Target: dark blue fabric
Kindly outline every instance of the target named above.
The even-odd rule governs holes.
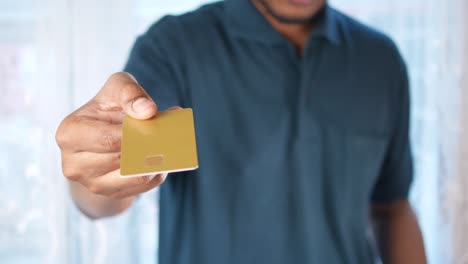
[[[200,168],[192,172],[171,174],[161,188],[159,260],[161,264],[192,264],[325,263],[372,263],[374,259],[367,234],[369,205],[373,202],[388,203],[407,198],[412,175],[412,166],[408,135],[409,95],[405,66],[394,43],[387,37],[327,6],[324,16],[311,34],[304,55],[299,59],[293,46],[270,26],[248,0],[229,0],[208,5],[182,16],[167,16],[155,24],[136,41],[125,70],[133,74],[162,109],[177,105],[194,108]]]

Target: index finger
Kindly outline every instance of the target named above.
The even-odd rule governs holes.
[[[66,121],[72,124],[64,124],[69,128],[65,131],[67,139],[63,140],[62,147],[75,153],[84,151],[89,152],[102,153],[119,152],[121,147],[122,129],[122,124],[109,123],[84,117],[74,117]]]

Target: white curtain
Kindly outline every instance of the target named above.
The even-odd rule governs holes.
[[[131,210],[117,217],[93,222],[88,220],[77,211],[70,200],[66,183],[61,174],[59,153],[54,141],[54,134],[60,120],[95,94],[110,73],[122,69],[135,36],[143,32],[150,24],[166,13],[178,13],[189,10],[208,1],[204,0],[42,0],[0,0],[0,263],[80,263],[156,263],[157,241],[157,194],[153,191],[142,196]],[[412,196],[423,230],[430,263],[468,263],[468,200],[466,194],[468,190],[468,90],[468,0],[409,0],[405,1],[331,0],[332,5],[391,35],[397,42],[408,64],[411,77],[413,106],[412,123],[412,138],[416,163],[416,175]]]
[[[61,174],[59,153],[54,140],[55,130],[61,119],[93,96],[111,73],[122,69],[135,36],[140,34],[153,22],[168,13],[179,13],[192,9],[206,1],[194,0],[102,0],[98,1],[90,0],[0,0],[0,263],[38,263],[71,264],[108,263],[156,263],[157,219],[158,210],[154,191],[143,195],[130,211],[112,219],[92,222],[80,214],[69,199],[67,184]]]
[[[468,150],[467,116],[468,88],[467,64],[468,36],[468,0],[413,0],[407,1],[333,0],[339,7],[392,36],[399,46],[408,65],[412,92],[412,128],[411,132],[416,174],[411,198],[416,209],[423,232],[428,256],[431,263],[468,263],[468,197],[466,193],[468,189],[468,169],[466,161]]]

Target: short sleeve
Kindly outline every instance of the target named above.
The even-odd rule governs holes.
[[[184,106],[184,94],[182,90],[182,77],[180,73],[179,65],[176,60],[176,56],[169,46],[168,40],[170,37],[164,29],[168,27],[167,24],[168,16],[156,23],[144,34],[137,39],[131,51],[127,63],[123,70],[130,73],[136,78],[139,83],[154,100],[161,111],[173,106]]]
[[[393,120],[393,131],[382,168],[378,179],[374,187],[371,198],[371,202],[376,203],[389,203],[408,198],[410,188],[413,177],[413,165],[411,149],[409,137],[410,105],[410,97],[408,76],[405,64],[398,54],[399,59],[398,76],[395,83],[397,87],[393,87],[397,91],[393,105],[392,110],[395,114]]]

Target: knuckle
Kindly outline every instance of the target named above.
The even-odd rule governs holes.
[[[65,133],[62,132],[64,131],[58,130],[57,131],[55,135],[55,139],[57,144],[60,149],[63,149],[67,141],[68,141]]]
[[[143,193],[148,192],[154,189],[155,188],[159,187],[161,185],[163,181],[155,181],[155,182],[150,185],[149,185],[142,190],[141,191],[140,193]]]
[[[110,83],[119,82],[128,78],[128,74],[124,72],[116,72],[112,74],[109,77],[107,82]]]
[[[93,181],[92,181],[88,183],[87,187],[89,191],[95,194],[102,194],[104,193],[104,189],[103,186]]]
[[[62,149],[69,141],[69,135],[68,131],[69,121],[69,117],[66,117],[61,123],[57,129],[55,135],[55,139],[58,146]]]
[[[65,118],[60,124],[57,129],[55,134],[55,138],[56,142],[60,149],[71,148],[73,148],[75,143],[76,143],[76,130],[75,128],[80,125],[83,120],[74,112]]]
[[[114,193],[113,193],[110,195],[108,196],[113,199],[118,199],[116,200],[124,198],[126,196],[124,196],[122,191],[118,191]]]
[[[149,182],[150,180],[150,178],[145,176],[138,176],[140,177],[136,177],[135,180],[137,184],[145,184]]]
[[[120,149],[121,139],[121,137],[111,130],[105,128],[101,130],[102,139],[101,142],[103,147],[107,149],[112,150]]]
[[[80,180],[81,176],[81,174],[79,170],[76,167],[67,165],[68,164],[63,164],[62,167],[63,174],[65,177],[66,178],[73,181],[77,181]]]
[[[111,74],[108,79],[110,80],[121,79],[123,74],[123,72],[116,72],[112,74]]]
[[[133,89],[134,85],[137,83],[135,78],[129,73],[125,72],[116,72],[109,76],[109,77],[105,83],[101,90],[98,94],[106,93],[110,92],[115,95],[115,92],[122,93],[123,90],[129,89]]]
[[[130,79],[134,79],[133,75],[127,72],[122,72],[122,71],[120,72],[116,72],[110,75],[109,80],[124,80],[130,78]]]
[[[157,175],[153,181],[155,182],[151,185],[155,186],[158,186],[162,184],[164,182],[165,178],[163,175]]]
[[[141,89],[139,85],[133,82],[126,82],[120,86],[119,93],[120,91],[120,97],[122,101],[127,103],[131,101],[142,94],[141,91]]]

